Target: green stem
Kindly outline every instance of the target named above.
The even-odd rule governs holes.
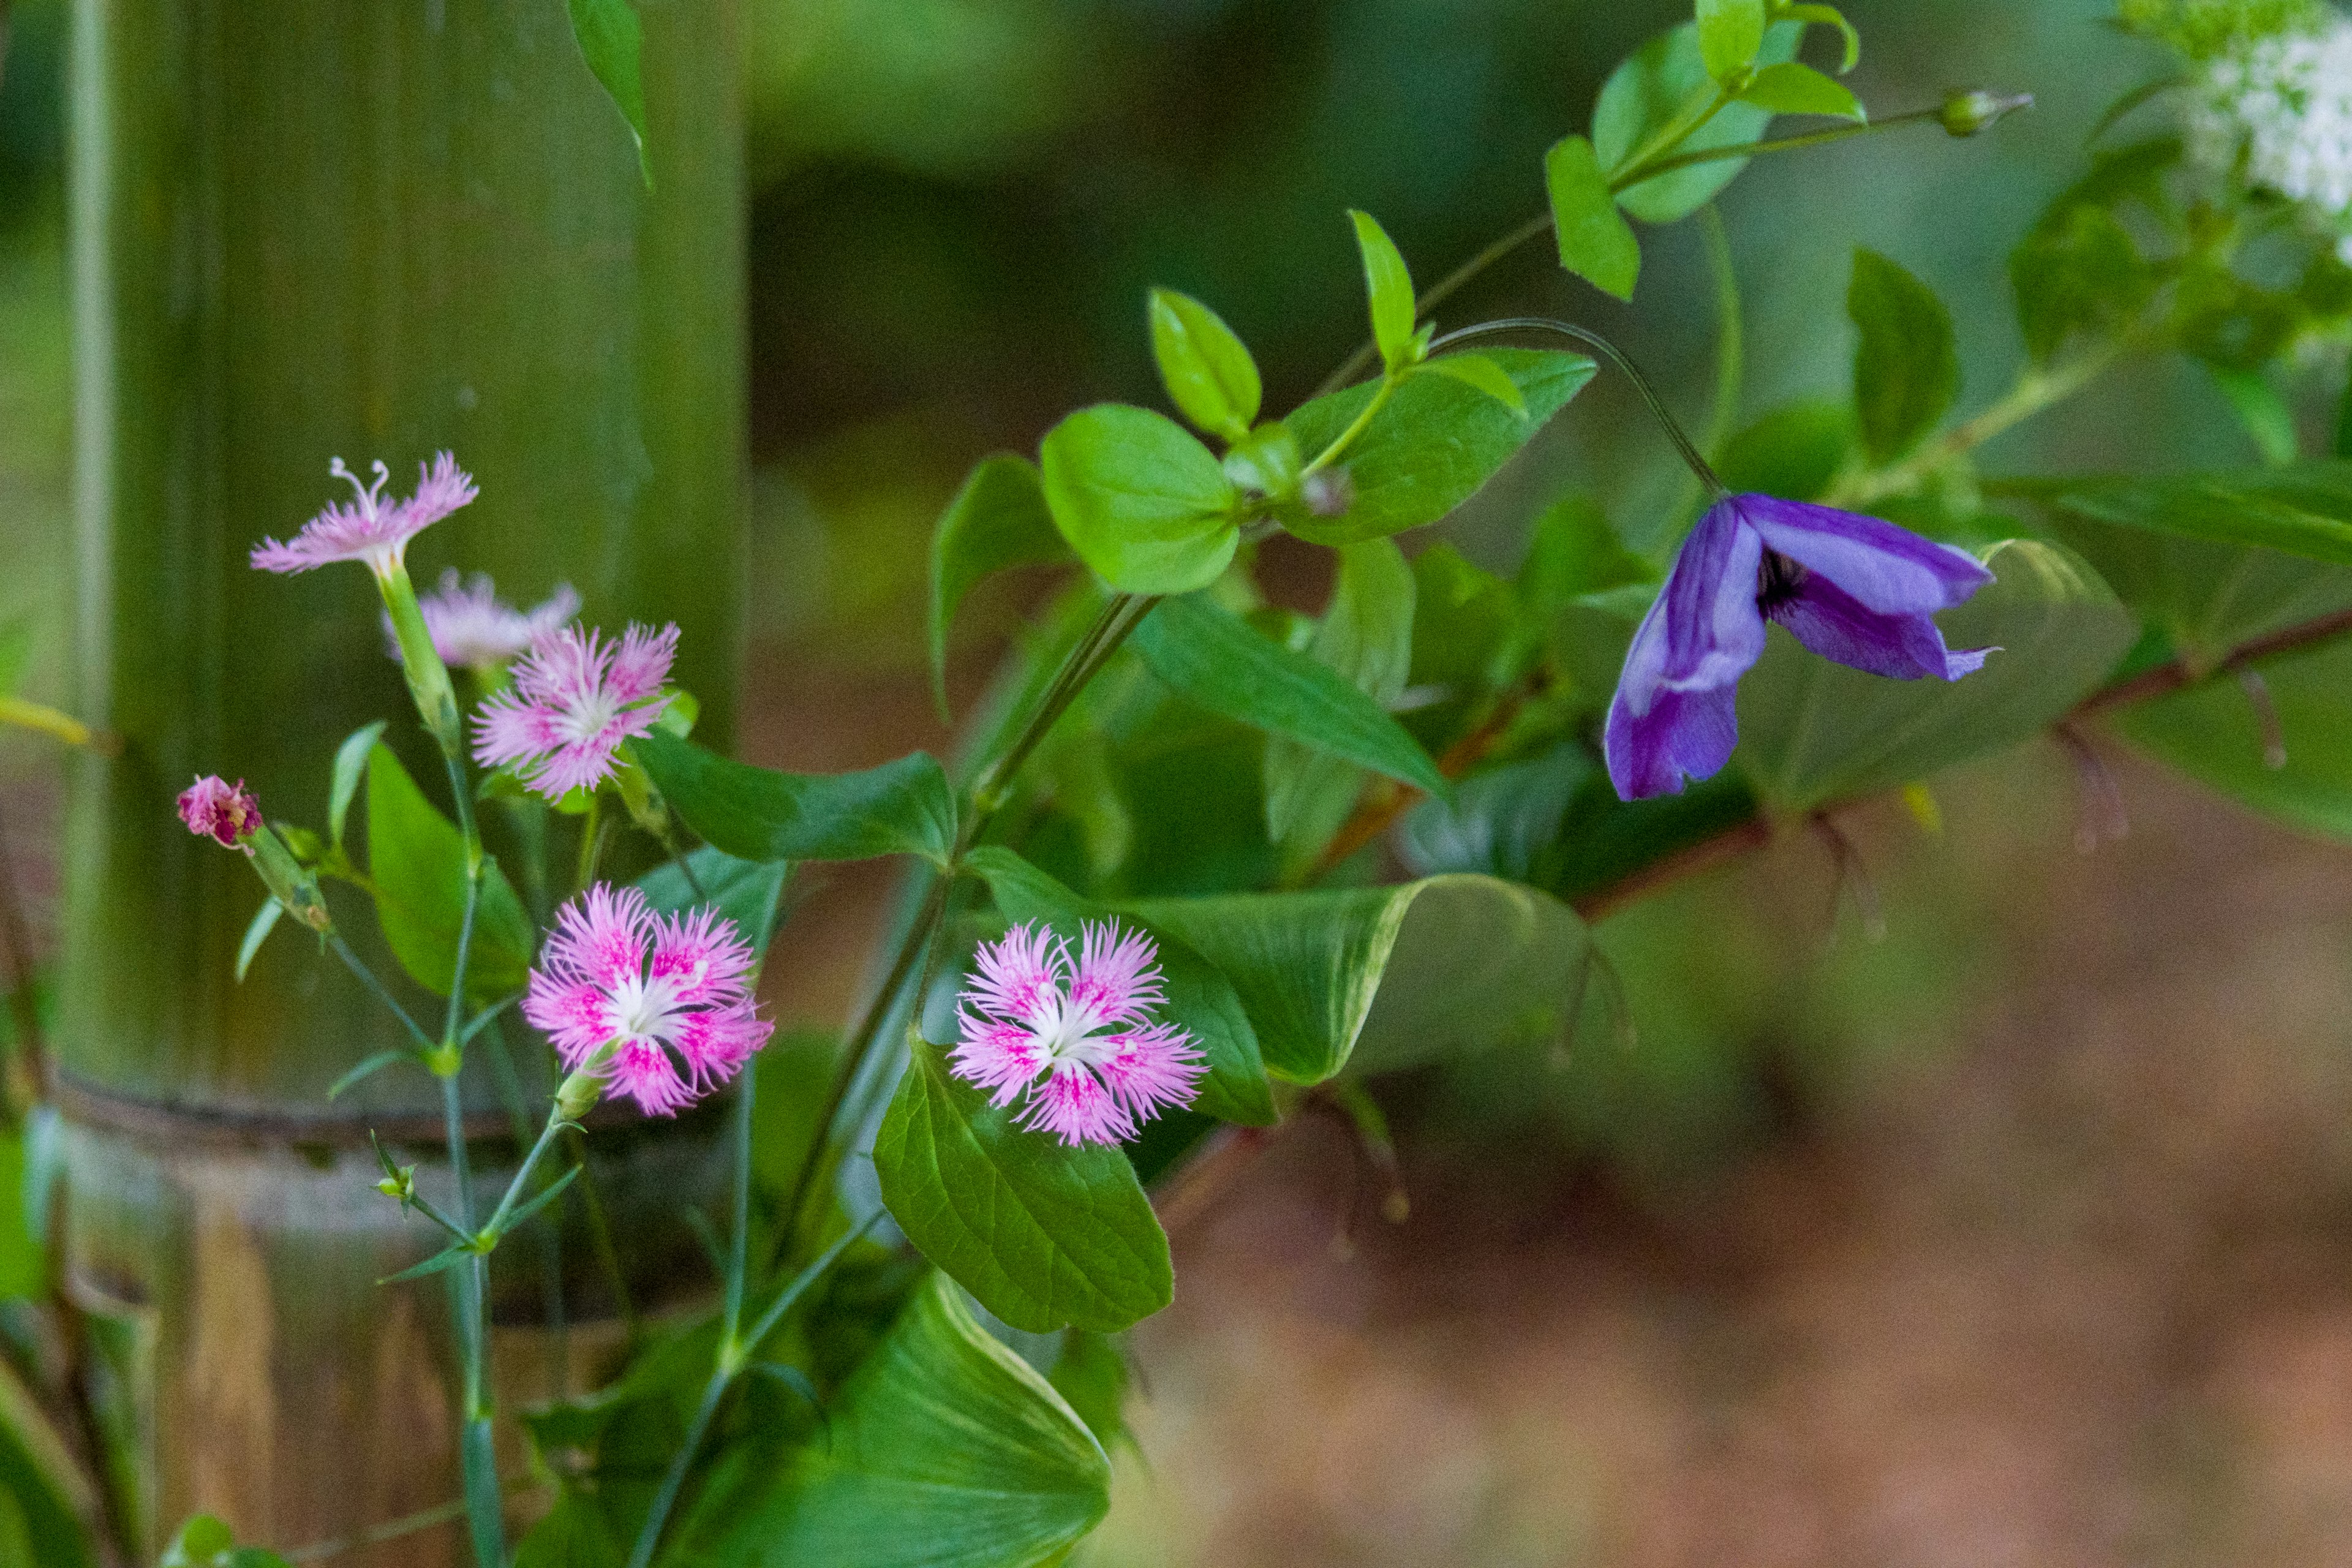
[[[574,895],[586,890],[594,881],[604,846],[604,826],[601,793],[592,793],[583,824],[575,881]]]
[[[562,1131],[572,1124],[551,1113],[550,1118],[510,1181],[509,1187],[479,1234],[478,1239],[493,1247],[501,1236],[503,1224],[523,1194],[534,1168]]]
[[[740,1330],[748,1265],[756,1070],[756,1063],[753,1069],[742,1072],[732,1128],[733,1178],[731,1226],[724,1301],[722,1343],[733,1343]]]
[[[598,1184],[589,1164],[585,1135],[575,1126],[566,1133],[569,1151],[582,1173],[575,1184],[581,1194],[588,1226],[592,1249],[613,1293],[616,1315],[621,1319],[626,1342],[633,1347],[642,1339],[642,1326],[636,1315]]]
[[[1393,374],[1385,374],[1372,396],[1355,418],[1310,462],[1300,472],[1299,478],[1303,479],[1327,468],[1342,455],[1391,397],[1401,378]]]
[[[790,1282],[761,1317],[751,1334],[738,1338],[731,1324],[720,1342],[715,1366],[682,1444],[667,1469],[644,1521],[628,1561],[629,1568],[647,1568],[659,1544],[661,1535],[709,1429],[728,1390],[749,1363],[751,1353],[772,1333],[793,1305],[878,1218],[878,1210],[844,1234]]]
[[[2137,335],[2126,333],[2082,353],[2063,366],[2029,366],[2002,398],[1920,448],[1911,457],[1888,468],[1850,474],[1834,486],[1824,500],[1838,507],[1855,508],[1916,489],[1927,477],[2007,430],[2083,389],[2137,345]]]
[[[484,1373],[485,1302],[487,1292],[487,1258],[477,1253],[449,1271],[461,1363],[461,1416],[460,1452],[470,1536],[478,1568],[505,1568],[504,1521],[490,1433],[491,1411]],[[456,1185],[457,1225],[470,1234],[474,1228],[461,1095],[454,1072],[441,1077],[448,1159]]]
[[[1610,180],[1612,195],[1666,173],[1707,163],[1803,149],[1897,126],[1939,121],[1943,111],[1941,105],[1808,133],[1687,152],[1629,169]],[[1555,222],[1549,211],[1533,216],[1488,245],[1418,297],[1415,320],[1426,320],[1442,303],[1526,244],[1552,232]],[[1312,395],[1322,396],[1349,384],[1370,364],[1378,349],[1367,339],[1320,384]]]
[[[331,929],[322,934],[327,944],[348,968],[404,1026],[421,1051],[430,1053],[436,1044],[421,1027],[379,978],[350,947],[339,931]]]
[[[850,1034],[818,1117],[816,1143],[788,1187],[777,1247],[782,1256],[800,1229],[819,1173],[830,1172],[844,1155],[844,1111],[850,1094],[916,966],[929,952],[937,928],[944,917],[953,870],[1000,809],[1021,766],[1074,700],[1158,602],[1155,596],[1121,594],[1114,595],[1068,655],[1011,744],[997,760],[981,770],[969,792],[949,869],[937,873],[920,910],[903,937],[887,975]]]

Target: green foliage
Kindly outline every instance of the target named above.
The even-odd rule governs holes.
[[[793,774],[725,759],[689,742],[656,732],[630,742],[632,752],[679,818],[707,843],[739,859],[763,862],[795,860],[850,860],[907,853],[944,864],[954,845],[957,817],[954,796],[936,759],[920,752],[862,772],[835,774]]]
[[[1108,1510],[1109,1468],[1101,1445],[1055,1387],[981,1328],[951,1283],[936,1274],[843,1390],[823,1441],[793,1448],[773,1474],[755,1478],[733,1500],[724,1531],[709,1550],[706,1560],[761,1568],[823,1563],[831,1568],[1042,1568],[1057,1563]]]
[[[2071,510],[2055,515],[2055,532],[2095,567],[2126,604],[2161,632],[2172,650],[2194,669],[2210,669],[2242,645],[2268,634],[2352,607],[2352,568],[2315,566],[2309,561],[2282,552],[2139,530]]]
[[[1853,372],[1856,420],[1864,452],[1874,464],[1885,465],[1904,455],[1933,430],[1958,395],[1961,369],[1950,315],[1934,291],[1898,264],[1871,250],[1856,249],[1846,307],[1859,334]]]
[[[1107,1454],[1119,1444],[1135,1442],[1123,1418],[1123,1405],[1130,1380],[1129,1367],[1118,1342],[1109,1336],[1081,1330],[1065,1331],[1061,1350],[1048,1373],[1049,1382],[1084,1422]]]
[[[1856,95],[1838,81],[1800,62],[1787,61],[1763,68],[1739,93],[1739,100],[1780,114],[1801,114],[1842,118],[1859,122],[1868,118]]]
[[[417,983],[439,996],[451,988],[466,899],[467,852],[460,831],[424,795],[390,749],[378,741],[367,753],[367,865],[378,918],[387,942],[403,966]],[[484,864],[466,976],[468,999],[478,1005],[520,991],[537,947],[531,924],[514,891],[495,860]]]
[[[1856,443],[1854,409],[1845,403],[1806,401],[1782,406],[1733,436],[1715,464],[1724,483],[1736,492],[1756,492],[1801,500],[1817,500],[1826,494]]]
[[[1158,1015],[1189,1032],[1202,1053],[1209,1069],[1192,1109],[1207,1115],[1251,1125],[1270,1125],[1276,1119],[1256,1037],[1234,990],[1222,974],[1176,936],[1141,923],[1157,944],[1166,999]],[[999,910],[1011,921],[1041,921],[1076,944],[1084,922],[1109,920],[1113,910],[1084,899],[1008,848],[983,845],[967,856],[968,869],[986,881]]]
[[[1387,372],[1392,375],[1402,373],[1419,358],[1415,338],[1415,310],[1413,285],[1402,258],[1383,229],[1368,213],[1351,209],[1349,215],[1354,226],[1365,279],[1373,337]]]
[[[1048,433],[1040,450],[1045,495],[1055,524],[1080,559],[1104,581],[1128,593],[1180,595],[1205,586],[1225,570],[1238,543],[1237,491],[1213,453],[1174,422],[1153,411],[1120,405],[1099,405],[1067,416]]]
[[[1255,1025],[1269,1071],[1297,1083],[1318,1083],[1349,1068],[1387,1070],[1566,1030],[1586,959],[1586,928],[1566,906],[1533,889],[1483,877],[1442,877],[1397,886],[1341,891],[1233,895],[1141,901],[1126,906],[1140,919],[1189,942],[1229,978]]]
[[[95,1568],[99,1561],[83,1521],[93,1514],[95,1500],[69,1450],[47,1420],[38,1403],[11,1365],[0,1361],[0,1501],[9,1502],[25,1532],[42,1548],[41,1568]],[[215,1556],[201,1561],[223,1563],[223,1568],[283,1568],[268,1553]]]
[[[1392,541],[1378,540],[1341,547],[1332,596],[1305,650],[1307,656],[1350,683],[1382,710],[1394,702],[1405,688],[1411,668],[1415,589],[1412,570]],[[1285,858],[1294,863],[1312,857],[1341,825],[1361,790],[1362,772],[1344,758],[1305,742],[1270,733],[1265,752],[1265,810],[1270,839],[1294,847]]]
[[[1670,140],[1676,152],[1711,151],[1752,143],[1764,135],[1771,111],[1754,104],[1734,103],[1721,109],[1685,138],[1671,140],[1675,128],[1690,124],[1713,100],[1717,90],[1703,57],[1696,24],[1685,24],[1653,37],[1612,73],[1595,103],[1591,136],[1599,160],[1614,181],[1632,174],[1634,163],[1657,157]],[[1746,166],[1746,158],[1729,157],[1686,166],[1624,187],[1618,204],[1633,216],[1653,224],[1671,223],[1692,214],[1719,193]],[[1755,58],[1756,63],[1772,66],[1793,58],[1802,26],[1781,22],[1769,27]]]
[[[1708,74],[1718,82],[1729,82],[1738,78],[1754,65],[1766,31],[1766,0],[1696,0],[1696,25],[1701,58]]]
[[[1230,443],[1245,441],[1257,417],[1263,394],[1258,370],[1246,347],[1214,311],[1187,295],[1156,288],[1149,294],[1148,310],[1150,341],[1162,381],[1177,408],[1196,426]]]
[[[1415,375],[1402,382],[1347,451],[1344,465],[1352,499],[1338,517],[1285,515],[1282,521],[1289,531],[1314,542],[1334,546],[1391,534],[1439,521],[1469,499],[1554,415],[1592,379],[1595,364],[1582,354],[1498,349],[1485,353],[1519,389],[1525,417],[1483,392],[1438,375]],[[1313,400],[1284,421],[1302,450],[1321,451],[1359,416],[1378,391],[1376,384],[1365,384]]]
[[[638,879],[637,885],[656,912],[669,913],[709,906],[730,921],[751,947],[756,959],[765,952],[778,919],[780,903],[790,864],[782,860],[761,862],[740,859],[707,844],[686,856],[686,865],[694,873],[691,881],[676,860],[666,862]]]
[[[160,1558],[159,1568],[289,1568],[284,1559],[277,1552],[257,1547],[237,1547],[233,1531],[221,1521],[210,1515],[197,1515],[188,1520]],[[77,1561],[69,1555],[58,1559],[59,1568]],[[52,1560],[43,1558],[44,1568]]]
[[[518,1542],[512,1568],[624,1568],[625,1553],[602,1512],[589,1498],[567,1489],[550,1511]]]
[[[1794,812],[1916,781],[1945,766],[1997,751],[2042,731],[2102,682],[2137,636],[2137,624],[2097,575],[2061,547],[2021,540],[1999,546],[1986,558],[1996,580],[1938,620],[1951,647],[1999,647],[1979,672],[1956,682],[1893,680],[1861,673],[1812,656],[1775,627],[1765,656],[1741,683],[1738,702],[1740,742],[1735,761],[1768,803]]]
[[[2020,326],[2029,352],[2037,361],[2049,361],[2077,334],[2112,334],[2137,317],[2157,289],[2158,275],[2116,213],[2121,205],[2135,202],[2162,223],[2172,220],[2162,178],[2181,154],[2179,141],[2166,137],[2125,147],[2099,156],[2085,177],[2058,197],[2011,254],[2009,265]]]
[[[1167,600],[1157,606],[1133,635],[1131,645],[1151,672],[1170,688],[1211,710],[1307,745],[1439,795],[1449,787],[1425,752],[1371,697],[1327,666],[1266,637],[1203,595]]]
[[[369,760],[386,726],[385,721],[377,721],[352,732],[339,747],[332,764],[328,813],[331,843],[337,851],[342,850],[348,811],[361,783]]]
[[[997,572],[1021,564],[1068,560],[1071,552],[1053,523],[1037,469],[1025,459],[1008,454],[986,458],[974,468],[938,521],[933,535],[930,569],[929,650],[935,696],[941,713],[946,713],[945,663],[954,617],[966,595],[981,581]]]
[[[1157,1311],[1173,1299],[1168,1242],[1127,1158],[1117,1147],[1064,1145],[1053,1134],[1015,1126],[1017,1108],[991,1106],[984,1093],[951,1074],[936,1046],[911,1039],[910,1060],[875,1140],[874,1156],[884,1202],[908,1239],[1004,1322],[1036,1333],[1069,1326],[1115,1332]]]
[[[1423,361],[1414,368],[1417,374],[1449,377],[1494,400],[1522,419],[1528,417],[1525,399],[1515,382],[1494,361],[1483,354],[1465,353]]]
[[[1570,136],[1554,144],[1545,160],[1546,184],[1561,267],[1616,298],[1630,301],[1634,294],[1641,261],[1639,241],[1619,209],[1592,143],[1582,136]]]
[[[575,39],[588,66],[625,121],[637,152],[642,173],[648,188],[654,183],[648,152],[641,67],[642,26],[630,0],[566,0]]]
[[[2340,640],[2263,661],[2258,667],[2263,695],[2276,715],[2276,731],[2269,731],[2253,695],[2234,679],[2214,678],[2170,696],[2130,705],[2115,712],[2108,722],[2136,747],[2248,807],[2288,825],[2340,841],[2352,841],[2352,727],[2346,723],[2346,694],[2352,689],[2352,644]],[[2283,749],[2283,757],[2271,754],[2273,742]]]
[[[2175,537],[2275,551],[2337,566],[2352,566],[2352,461],[2326,459],[2232,472],[2175,475],[2097,477],[2005,482],[2003,491],[2033,499],[2055,512]]]

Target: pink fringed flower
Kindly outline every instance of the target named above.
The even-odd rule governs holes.
[[[1066,1144],[1118,1142],[1134,1136],[1142,1122],[1192,1100],[1206,1067],[1189,1033],[1150,1017],[1166,999],[1151,939],[1108,921],[1084,924],[1077,955],[1043,926],[1024,923],[979,949],[961,999],[961,1042],[950,1057],[956,1073],[991,1093],[992,1103],[1002,1107],[1028,1093],[1020,1124],[1054,1132]]]
[[[609,1087],[634,1099],[647,1114],[669,1115],[731,1078],[767,1040],[774,1026],[758,1016],[748,987],[753,955],[730,921],[708,908],[673,915],[656,916],[638,889],[599,883],[565,906],[530,976],[522,1011],[530,1023],[548,1036],[567,1068],[577,1070],[610,1043],[616,1048],[601,1071]]]
[[[575,788],[593,788],[613,773],[614,754],[624,740],[649,732],[669,702],[660,690],[674,658],[678,631],[673,624],[657,634],[633,624],[617,644],[572,626],[541,638],[512,668],[512,685],[485,701],[476,720],[475,758],[485,766],[510,766],[528,786],[551,800]]]
[[[353,503],[331,502],[289,542],[267,538],[250,552],[252,566],[278,573],[299,573],[341,561],[361,561],[381,578],[403,565],[405,545],[415,534],[476,499],[478,492],[470,476],[457,468],[450,452],[438,453],[430,467],[420,463],[418,486],[411,498],[387,502],[382,494],[390,474],[383,462],[373,463],[374,484],[364,487],[338,457],[331,463],[331,475],[349,481],[357,496]]]
[[[571,622],[581,607],[581,598],[569,584],[559,584],[547,601],[525,612],[497,598],[491,577],[480,573],[463,582],[454,567],[443,574],[436,592],[420,597],[419,609],[436,652],[446,665],[489,668],[507,663]],[[401,658],[388,612],[383,618],[394,659]]]
[[[264,826],[257,802],[241,780],[233,787],[217,775],[203,775],[177,797],[177,811],[193,834],[214,838],[225,847],[241,847],[243,839]]]

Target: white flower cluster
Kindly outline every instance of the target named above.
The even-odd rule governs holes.
[[[2199,162],[2217,170],[2232,168],[2242,149],[2246,179],[2303,205],[2324,227],[2337,237],[2337,255],[2352,265],[2352,20],[2337,16],[2321,30],[2290,32],[2255,39],[2213,58],[2205,67],[2189,113],[2189,147]]]

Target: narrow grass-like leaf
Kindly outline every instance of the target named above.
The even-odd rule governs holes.
[[[241,941],[235,966],[235,979],[241,984],[264,942],[283,913],[283,905],[273,896],[269,896],[257,911]]]
[[[352,732],[340,746],[333,761],[328,812],[331,842],[338,851],[343,847],[344,833],[349,808],[362,780],[371,753],[386,727],[386,721],[377,721]]]

